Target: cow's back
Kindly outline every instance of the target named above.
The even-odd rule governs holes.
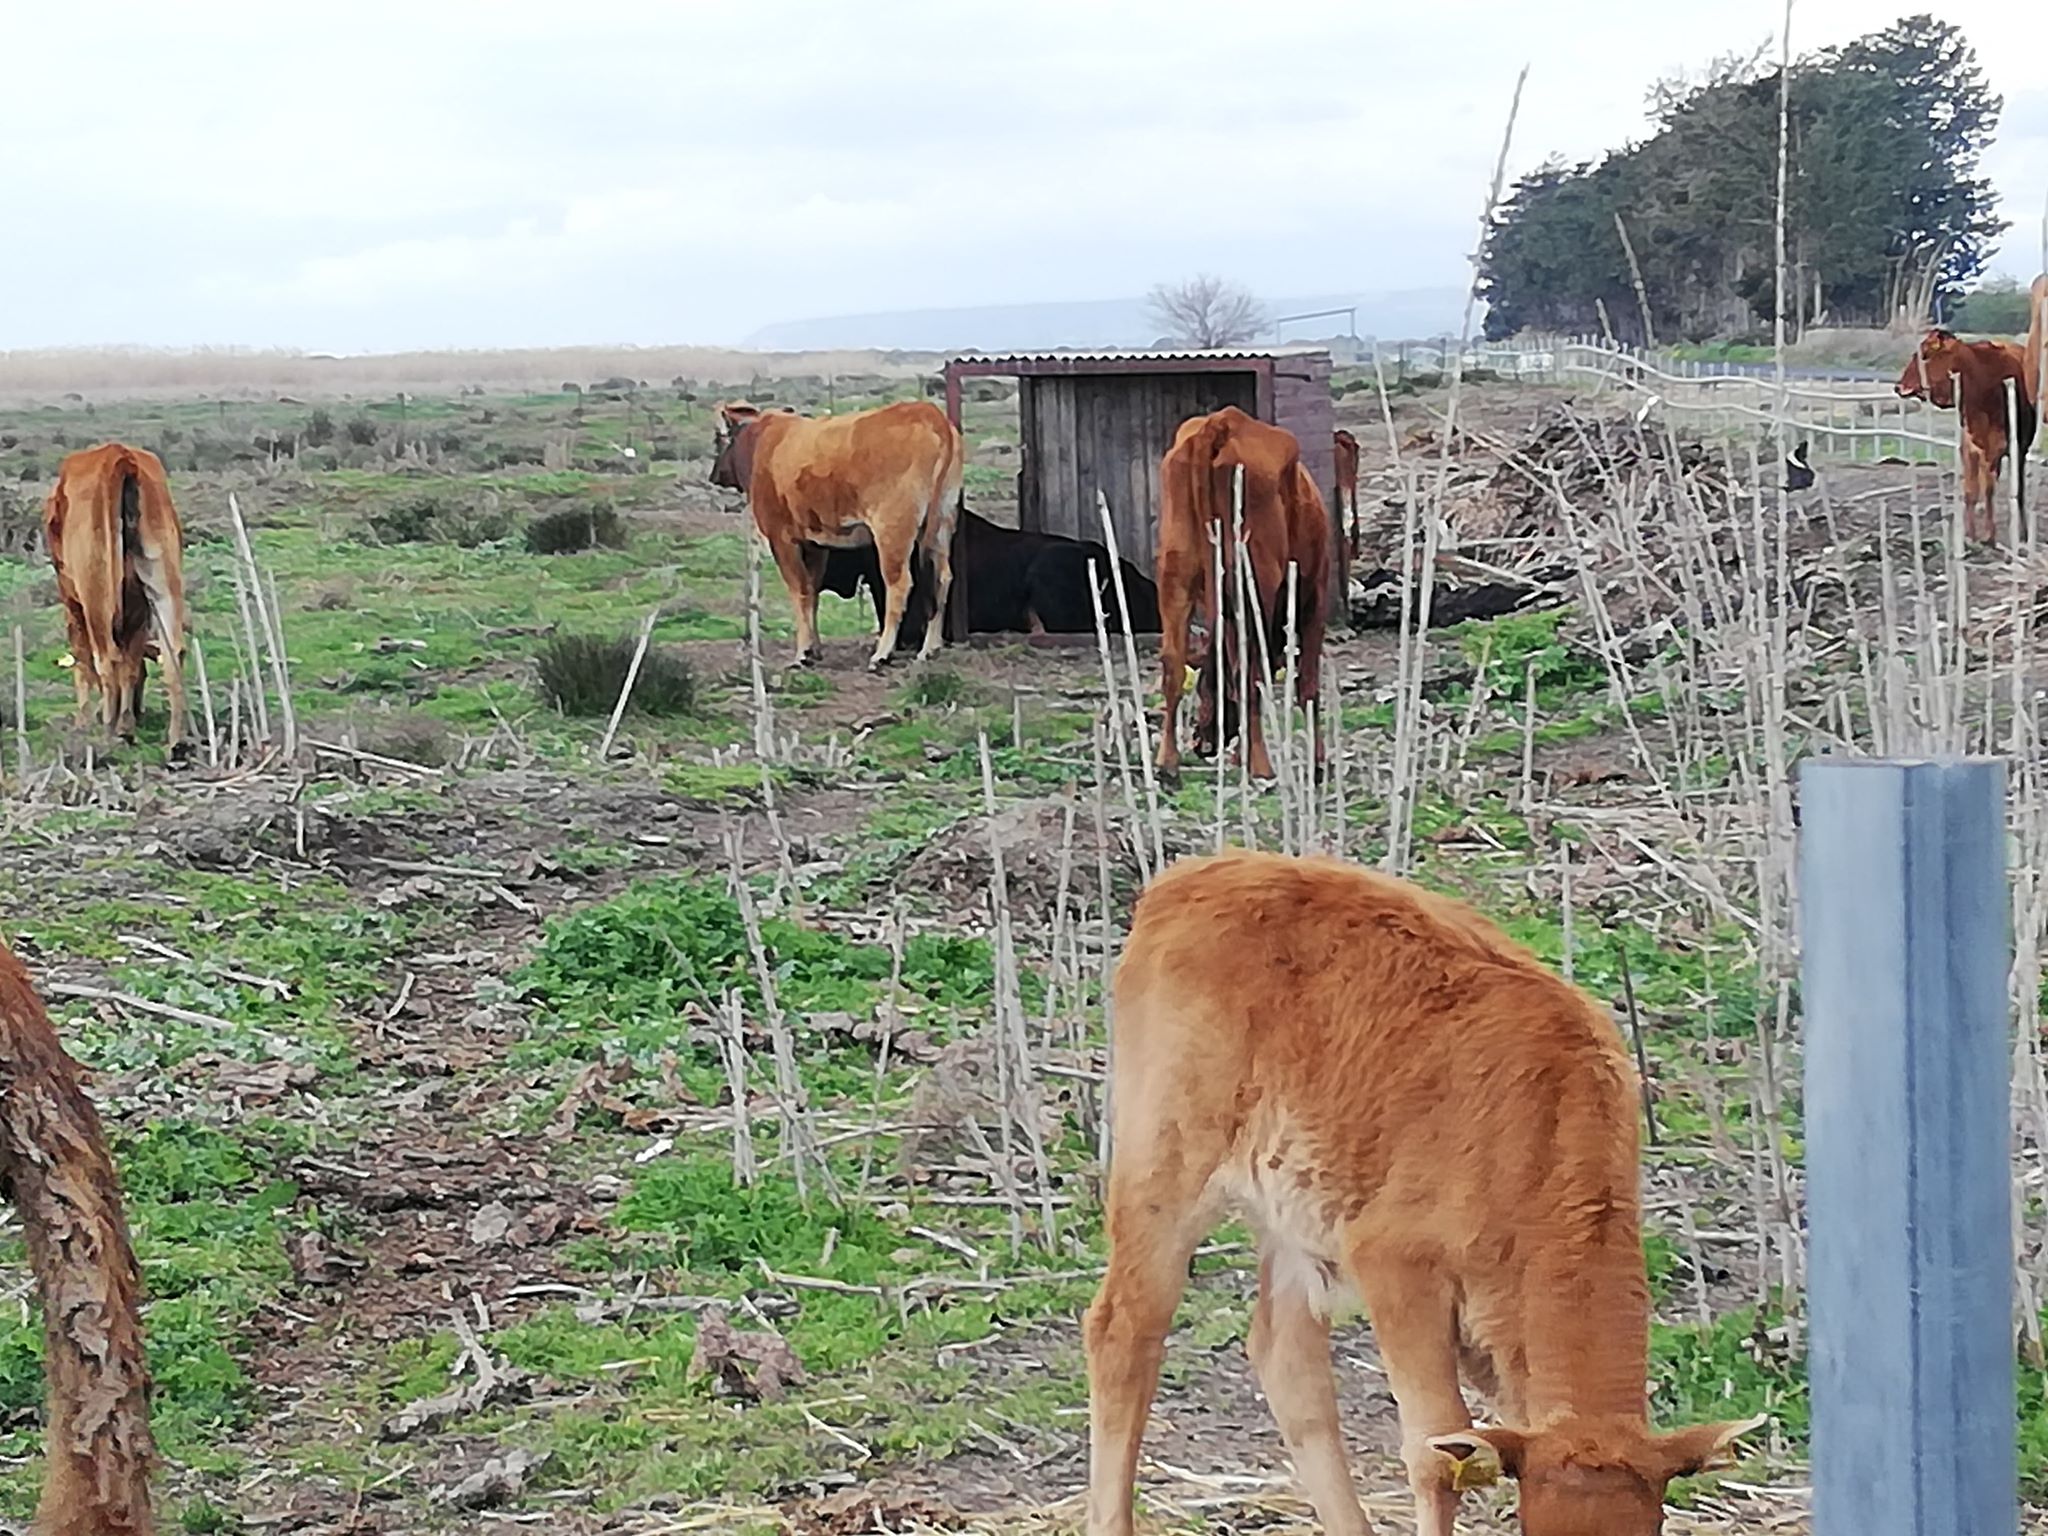
[[[760,418],[761,441],[755,452],[750,499],[758,513],[786,520],[792,537],[828,544],[860,539],[864,518],[880,498],[898,494],[917,499],[925,515],[950,472],[957,478],[960,439],[942,410],[926,401],[907,401],[844,416],[809,418],[777,414]]]
[[[1358,1242],[1428,1243],[1455,1257],[1491,1235],[1515,1232],[1542,1202],[1548,1172],[1566,1163],[1602,1187],[1633,1192],[1638,1141],[1632,1073],[1611,1020],[1470,908],[1389,877],[1331,860],[1236,852],[1180,862],[1153,882],[1140,899],[1116,982],[1120,1093],[1174,1094],[1187,1074],[1236,1085],[1224,1182],[1267,1230],[1332,1263]]]

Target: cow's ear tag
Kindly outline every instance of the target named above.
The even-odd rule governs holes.
[[[1502,1469],[1497,1455],[1490,1446],[1482,1446],[1469,1455],[1452,1461],[1451,1486],[1455,1491],[1464,1492],[1492,1486],[1498,1482]]]
[[[67,651],[58,658],[58,664],[60,668],[73,668],[76,664],[74,656]]]
[[[1192,666],[1185,666],[1184,671],[1184,688],[1193,689],[1198,686],[1198,674]]]

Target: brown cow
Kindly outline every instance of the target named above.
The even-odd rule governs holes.
[[[934,572],[935,612],[944,613],[951,581],[951,550],[965,460],[960,435],[937,405],[916,400],[849,415],[812,419],[735,402],[721,406],[718,450],[711,477],[714,484],[745,492],[756,525],[770,546],[795,610],[798,666],[817,654],[816,611],[827,548],[874,544],[886,592],[886,609],[869,669],[878,668],[891,658],[913,581],[912,559],[928,559]],[[943,625],[928,624],[920,656],[932,655],[942,643]]]
[[[1243,535],[1254,579],[1246,595],[1246,614],[1264,617],[1265,659],[1276,672],[1287,654],[1287,567],[1296,565],[1297,660],[1294,687],[1304,709],[1317,698],[1332,559],[1330,525],[1320,492],[1300,460],[1298,441],[1288,431],[1259,421],[1234,406],[1183,423],[1161,465],[1162,496],[1155,573],[1159,594],[1164,703],[1157,767],[1169,777],[1178,772],[1177,716],[1191,654],[1190,621],[1199,609],[1209,637],[1200,675],[1204,735],[1214,712],[1220,667],[1225,727],[1217,732],[1218,744],[1229,734],[1230,704],[1235,702],[1250,771],[1261,777],[1273,776],[1257,708],[1262,654],[1257,635],[1248,636],[1251,697],[1237,700],[1244,671],[1237,652],[1238,531],[1232,527],[1234,472],[1244,468]],[[1224,587],[1216,591],[1213,528],[1222,539]]]
[[[1519,1480],[1526,1536],[1656,1536],[1668,1480],[1700,1470],[1761,1419],[1657,1433],[1648,1424],[1650,1298],[1640,1233],[1637,1083],[1610,1015],[1467,907],[1393,878],[1331,860],[1237,851],[1180,861],[1141,895],[1115,983],[1114,1144],[1107,1193],[1108,1269],[1085,1324],[1092,1414],[1088,1536],[1129,1536],[1138,1450],[1190,1254],[1231,1205],[1259,1235],[1262,1268],[1247,1349],[1322,1528],[1336,1536],[1369,1534],[1346,1464],[1329,1356],[1330,1303],[1362,1294],[1397,1406],[1420,1536],[1451,1536],[1459,1491],[1504,1473]],[[1475,1429],[1460,1387],[1460,1366],[1510,1426]]]
[[[1338,429],[1335,433],[1336,491],[1338,503],[1337,510],[1339,525],[1347,530],[1347,550],[1350,559],[1357,559],[1361,553],[1361,532],[1357,508],[1358,442],[1348,430]]]
[[[0,944],[0,1177],[19,1215],[43,1312],[48,1403],[48,1454],[34,1530],[40,1536],[148,1536],[154,1526],[148,1485],[155,1454],[150,1425],[150,1383],[141,1322],[141,1278],[127,1229],[119,1185],[101,1123],[19,960]]]
[[[182,574],[182,533],[160,459],[146,450],[110,443],[66,456],[44,511],[45,537],[67,618],[80,725],[86,723],[92,692],[100,693],[102,723],[123,740],[133,740],[148,657],[159,658],[169,703],[169,749],[174,756],[184,749],[186,722],[182,661],[186,618]]]
[[[1966,536],[1978,542],[1997,543],[1995,500],[2001,466],[2011,446],[2012,427],[2016,422],[2019,438],[2015,469],[2022,506],[2025,492],[2025,458],[2037,430],[2038,406],[2027,378],[2027,353],[2023,345],[1992,341],[1962,341],[1949,330],[1930,329],[1902,371],[1894,389],[1901,398],[1925,398],[1941,408],[1957,408],[1964,428],[1963,467]],[[2016,400],[2008,401],[2007,381],[2016,386]]]

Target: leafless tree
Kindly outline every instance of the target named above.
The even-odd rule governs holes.
[[[1205,273],[1175,285],[1159,284],[1152,289],[1147,300],[1148,312],[1174,340],[1188,346],[1207,348],[1241,345],[1254,339],[1266,325],[1264,309],[1248,289]]]

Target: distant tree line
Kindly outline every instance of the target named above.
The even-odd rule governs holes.
[[[1659,342],[1742,336],[1769,330],[1776,302],[1775,228],[1780,90],[1779,69],[1756,56],[1720,58],[1700,77],[1666,79],[1651,90],[1652,136],[1592,164],[1549,163],[1517,184],[1496,215],[1482,252],[1482,293],[1489,303],[1487,335],[1498,338],[1531,328],[1645,339],[1644,309]],[[1788,325],[1794,335],[1811,325],[1882,325],[1919,319],[1963,291],[2006,226],[1979,164],[2002,110],[1961,30],[1927,15],[1915,15],[1845,45],[1805,56],[1790,69],[1787,205]]]

